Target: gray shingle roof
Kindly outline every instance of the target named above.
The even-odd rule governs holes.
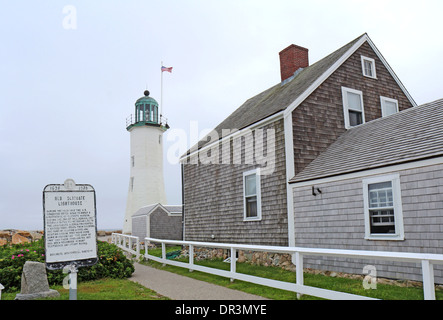
[[[280,83],[249,99],[222,122],[214,129],[218,134],[222,138],[222,129],[241,129],[246,127],[281,111],[285,109],[300,96],[321,76],[356,43],[367,34],[363,34],[349,43],[317,62],[299,72],[296,77],[283,85]],[[202,139],[198,144],[199,149],[207,143],[207,139]],[[191,150],[196,150],[194,146]]]
[[[157,204],[153,204],[146,206],[145,206],[136,211],[132,216],[134,217],[146,215],[150,214],[153,210],[159,206],[166,210],[168,213],[173,214],[181,214],[182,212],[182,205],[163,205],[156,203]]]
[[[289,182],[300,182],[376,168],[439,156],[443,156],[443,99],[402,111],[384,118],[380,118],[350,129],[341,136],[302,171],[293,178]]]

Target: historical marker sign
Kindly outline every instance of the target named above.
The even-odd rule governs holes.
[[[77,184],[71,179],[67,179],[64,184],[51,184],[46,186],[43,191],[44,230],[45,236],[45,249],[46,267],[51,270],[61,269],[69,264],[78,267],[94,265],[97,261],[97,249],[96,236],[97,232],[96,221],[95,189],[90,185],[86,184]]]

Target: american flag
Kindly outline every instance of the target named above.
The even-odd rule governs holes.
[[[173,67],[166,67],[162,66],[161,69],[162,72],[166,71],[172,73],[172,71]]]

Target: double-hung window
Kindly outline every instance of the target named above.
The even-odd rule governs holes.
[[[365,231],[366,239],[395,240],[404,240],[400,182],[398,174],[386,176],[364,179],[363,184],[364,209],[365,213]]]
[[[343,102],[344,116],[345,128],[348,129],[352,127],[356,126],[365,122],[364,116],[363,95],[361,91],[355,90],[350,88],[342,87],[342,96]]]
[[[375,60],[371,58],[363,56],[361,56],[362,71],[364,76],[367,77],[376,79],[376,75]]]
[[[244,221],[253,220],[261,220],[261,201],[260,174],[259,169],[255,169],[243,173],[243,181],[244,203]]]
[[[397,100],[381,96],[380,98],[381,104],[382,113],[382,117],[388,116],[390,115],[398,112],[398,102]]]

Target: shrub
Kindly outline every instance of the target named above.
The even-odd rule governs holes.
[[[24,265],[26,261],[30,261],[45,262],[44,239],[31,243],[15,245],[0,247],[0,282],[5,288],[5,292],[11,292],[18,291],[21,286],[21,276]],[[132,261],[126,258],[121,249],[112,244],[105,242],[97,241],[98,253],[98,262],[93,266],[79,268],[78,277],[78,281],[86,281],[95,280],[103,278],[126,278],[131,276],[134,271],[134,267]],[[47,274],[49,285],[61,285],[64,279],[67,275],[61,270],[51,271],[47,269]]]

